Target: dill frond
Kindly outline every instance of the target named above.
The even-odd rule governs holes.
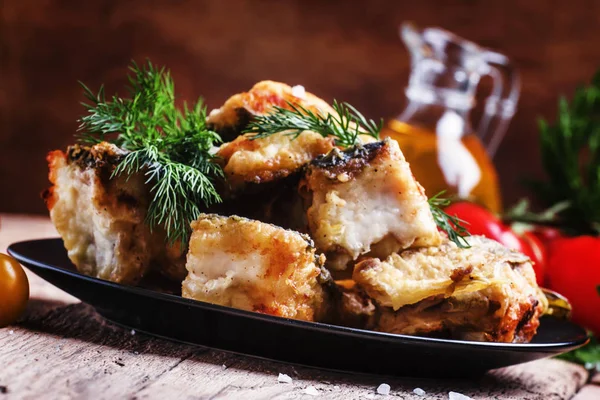
[[[345,148],[358,144],[360,134],[368,135],[378,139],[383,122],[379,124],[367,119],[353,107],[347,103],[339,103],[334,100],[333,107],[336,113],[324,115],[311,111],[300,105],[288,102],[289,109],[275,106],[272,113],[262,116],[257,116],[248,126],[244,133],[254,133],[253,139],[264,138],[277,133],[282,133],[296,138],[304,131],[312,131],[320,134],[324,137],[334,136],[336,145]]]
[[[222,178],[224,174],[210,151],[214,144],[221,142],[219,135],[206,127],[206,110],[200,98],[191,109],[185,103],[183,113],[175,105],[174,83],[168,70],[156,67],[149,61],[140,67],[134,61],[130,67],[129,88],[130,98],[122,98],[115,95],[107,102],[103,87],[95,94],[81,82],[88,103],[82,103],[88,114],[80,118],[79,139],[82,143],[92,144],[109,141],[129,152],[115,169],[113,175],[143,173],[151,187],[151,200],[146,220],[151,229],[159,226],[165,229],[168,241],[172,243],[178,240],[187,241],[190,229],[189,224],[199,216],[201,203],[206,206],[222,201],[214,185],[215,180]]]

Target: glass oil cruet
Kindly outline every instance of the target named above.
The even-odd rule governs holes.
[[[411,55],[412,69],[406,93],[408,104],[400,116],[388,122],[382,134],[397,140],[416,178],[425,189],[429,197],[445,189],[445,196],[455,196],[477,202],[496,212],[501,211],[502,204],[496,171],[491,161],[506,131],[507,126],[514,114],[519,95],[520,85],[519,76],[504,55],[488,50],[441,29],[429,28],[420,31],[410,24],[404,24],[401,28],[401,36]],[[475,105],[475,93],[481,77],[486,75],[492,77],[493,87],[487,99],[477,132],[471,127],[470,115]]]

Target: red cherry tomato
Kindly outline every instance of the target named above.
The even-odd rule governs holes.
[[[528,255],[533,262],[533,267],[538,285],[545,286],[547,262],[547,250],[546,246],[533,232],[525,231],[521,236],[522,241],[526,244],[525,248],[521,250],[524,254]]]
[[[532,233],[546,246],[550,245],[552,241],[563,236],[561,232],[558,228],[548,227],[539,226],[535,227]]]
[[[600,238],[589,236],[579,236],[579,237],[555,239],[548,249],[549,254],[547,270],[547,279],[549,288],[558,292],[566,297],[572,303],[572,317],[574,321],[591,330],[600,337],[600,296],[597,288],[600,284]]]
[[[445,209],[445,212],[450,215],[454,215],[468,223],[467,228],[472,235],[482,235],[496,240],[501,237],[505,228],[503,225],[501,220],[485,208],[473,203],[467,202],[455,202]]]
[[[450,215],[456,216],[466,222],[465,226],[472,235],[482,235],[486,237],[497,241],[507,247],[514,250],[519,251],[528,256],[532,260],[537,282],[540,286],[544,284],[544,272],[546,261],[546,252],[543,243],[534,235],[529,232],[525,232],[521,235],[517,234],[513,230],[494,214],[485,208],[474,203],[467,202],[466,201],[454,203],[444,210]]]

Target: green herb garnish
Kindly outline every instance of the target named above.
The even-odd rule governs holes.
[[[332,106],[336,113],[324,115],[313,112],[300,105],[288,102],[289,109],[275,106],[273,112],[263,116],[257,116],[248,126],[244,133],[253,133],[252,139],[264,138],[274,134],[281,133],[297,138],[304,131],[312,131],[320,134],[324,137],[334,137],[336,145],[346,149],[359,143],[359,135],[364,134],[379,139],[379,134],[383,125],[383,120],[378,124],[374,121],[366,118],[352,106],[347,103],[338,103],[335,99]]]
[[[164,227],[170,244],[178,240],[186,243],[190,230],[189,224],[200,215],[199,205],[203,204],[207,206],[222,201],[214,186],[214,180],[223,177],[223,172],[210,151],[214,144],[221,141],[219,135],[206,127],[206,110],[200,98],[191,109],[184,105],[183,113],[175,107],[174,83],[168,70],[155,67],[149,61],[140,68],[135,62],[129,67],[133,74],[129,78],[131,98],[121,98],[116,95],[107,101],[102,86],[96,95],[81,82],[86,97],[91,103],[82,103],[89,114],[80,118],[79,137],[80,142],[91,144],[107,141],[129,151],[114,171],[113,176],[143,172],[151,186],[152,197],[146,220],[151,228],[159,226]]]
[[[556,357],[558,358],[583,365],[588,369],[600,372],[600,344],[596,338],[590,333],[590,342],[586,345],[580,348]]]
[[[600,234],[600,228],[600,157],[600,70],[592,80],[591,84],[585,87],[579,87],[570,103],[564,98],[560,98],[557,122],[550,124],[543,120],[540,121],[540,141],[543,166],[547,176],[547,181],[532,183],[540,198],[550,206],[561,203],[568,205],[557,213],[560,224],[569,234]]]
[[[467,224],[467,222],[455,216],[452,216],[443,211],[443,208],[449,206],[451,202],[451,200],[440,197],[446,192],[442,191],[427,200],[428,201],[434,220],[439,228],[447,233],[449,239],[453,242],[460,248],[469,248],[471,247],[466,238],[470,235],[467,229],[461,224]]]

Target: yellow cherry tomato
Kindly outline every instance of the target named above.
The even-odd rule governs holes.
[[[22,267],[16,260],[9,256],[4,254],[0,254],[0,328],[14,323],[25,310],[29,296],[29,285],[27,277]]]

